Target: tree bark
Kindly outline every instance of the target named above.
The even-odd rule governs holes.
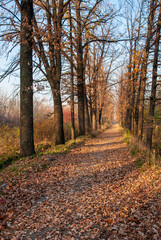
[[[97,81],[95,76],[94,83],[94,98],[93,105],[93,109],[92,114],[93,112],[92,119],[92,128],[93,130],[97,130]]]
[[[93,101],[92,116],[92,130],[97,130],[97,74],[98,74],[96,66],[96,49],[95,44],[94,42],[93,53],[94,56],[93,65],[94,63],[93,68]]]
[[[73,81],[74,83],[74,78],[73,63],[73,45],[72,30],[72,21],[71,12],[71,8],[70,4],[69,4],[70,26],[70,50],[71,60],[70,64],[71,72],[71,139],[74,140],[75,138],[75,126],[74,111],[74,85]]]
[[[130,40],[130,47],[129,60],[128,75],[129,73],[128,80],[128,105],[126,111],[126,128],[130,130],[131,130],[132,124],[132,97],[131,99],[132,91],[132,87],[131,89],[132,81],[132,74],[131,76],[132,72],[132,56],[133,52],[132,45],[132,40]],[[132,34],[130,35],[130,32],[129,35],[130,37],[132,35],[133,37],[133,30],[132,28]]]
[[[20,61],[20,82],[21,80],[20,87],[20,143],[21,155],[23,156],[27,156],[31,155],[35,153],[34,147],[33,124],[33,87],[32,64],[32,33],[33,5],[33,1],[31,0],[25,1],[27,0],[21,0],[21,38]]]
[[[138,135],[139,139],[142,139],[143,133],[143,127],[144,109],[144,101],[145,89],[146,81],[147,69],[148,59],[150,48],[150,41],[152,37],[153,22],[155,11],[155,5],[156,1],[155,0],[151,0],[150,7],[150,12],[148,22],[148,29],[146,43],[145,50],[143,54],[142,66],[141,73],[140,89],[139,104],[139,111],[138,128]]]
[[[61,99],[60,92],[60,87],[59,76],[56,83],[56,78],[53,85],[51,85],[52,92],[54,101],[54,136],[53,141],[54,145],[64,144],[65,143],[64,138],[63,120],[63,115]]]
[[[89,134],[91,131],[91,126],[89,112],[88,103],[88,99],[85,91],[85,132]]]
[[[80,12],[81,4],[81,0],[77,0],[76,3],[76,11],[77,29],[77,81],[78,99],[78,112],[79,130],[79,135],[85,135],[85,119],[84,102],[84,86],[83,67],[83,57],[82,38],[82,29]]]
[[[54,124],[55,128],[54,139],[53,138],[55,146],[56,145],[63,144],[65,143],[64,135],[63,120],[63,115],[62,106],[60,89],[61,73],[62,69],[61,56],[61,47],[62,27],[63,7],[63,0],[60,0],[59,2],[58,13],[56,14],[56,11],[55,14],[56,16],[52,16],[55,17],[54,25],[55,35],[55,43],[54,41],[55,49],[54,48],[55,56],[55,71],[53,68],[53,81],[51,84],[54,101]]]
[[[161,23],[161,4],[160,2],[160,7],[158,19],[156,34],[155,45],[154,59],[153,66],[152,82],[151,93],[150,99],[149,116],[149,126],[147,130],[147,146],[150,148],[152,148],[152,142],[153,128],[154,114],[155,106],[156,96],[157,78],[158,59],[160,35]]]

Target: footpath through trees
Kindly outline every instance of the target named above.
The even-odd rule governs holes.
[[[25,178],[21,176],[17,176],[13,182],[1,190],[1,208],[2,213],[0,217],[1,223],[1,239],[69,239],[120,239],[160,239],[159,232],[161,220],[159,215],[161,203],[160,195],[161,183],[159,178],[160,174],[160,169],[145,168],[144,171],[137,169],[136,158],[131,156],[129,149],[123,138],[118,125],[114,125],[96,137],[73,149],[67,154],[62,154],[54,155],[50,165],[46,167],[41,171],[31,170]]]

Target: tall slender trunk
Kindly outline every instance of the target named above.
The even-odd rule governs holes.
[[[140,98],[139,100],[140,92],[140,82],[138,85],[138,90],[137,88],[136,94],[134,106],[134,124],[133,122],[134,126],[133,124],[134,130],[133,128],[133,133],[136,137],[138,134],[138,127],[139,111],[139,102]],[[135,81],[138,82],[139,78],[139,73],[137,72],[136,74]],[[138,68],[139,68],[140,64],[139,62],[138,64]]]
[[[155,11],[155,4],[157,1],[155,3],[155,0],[151,0],[150,7],[150,12],[148,22],[148,30],[146,42],[145,51],[144,51],[142,63],[140,87],[139,105],[139,111],[138,128],[138,135],[139,139],[142,139],[143,133],[143,129],[144,111],[144,101],[145,89],[146,81],[147,69],[148,59],[150,48],[150,41],[152,37],[153,22]]]
[[[58,50],[55,50],[56,68],[55,70],[54,79],[52,86],[52,90],[54,101],[54,124],[55,128],[54,137],[54,144],[56,145],[60,144],[64,144],[65,140],[64,139],[63,119],[63,115],[62,106],[60,89],[61,71],[61,54],[60,49],[56,49]]]
[[[61,77],[62,66],[61,59],[61,47],[62,27],[63,7],[63,0],[60,0],[59,2],[58,13],[54,12],[56,16],[54,16],[54,23],[55,37],[54,41],[55,47],[54,51],[55,57],[55,67],[52,71],[53,76],[53,80],[51,84],[50,84],[52,88],[52,92],[54,100],[54,123],[55,129],[54,138],[53,140],[55,145],[62,144],[64,144],[65,141],[64,136],[63,119],[63,115],[61,97],[60,87]],[[54,59],[50,60],[53,62]],[[55,6],[56,5],[52,6],[55,7]],[[55,5],[55,0],[54,3]]]
[[[57,80],[55,75],[54,84],[51,85],[51,88],[54,101],[54,136],[53,141],[54,145],[64,144],[65,140],[64,139],[63,119],[63,115],[61,99],[60,90],[60,79],[58,74],[57,78]]]
[[[92,116],[92,128],[93,130],[97,130],[97,76],[96,61],[96,52],[95,45],[94,43],[94,48],[93,52],[94,56],[94,64],[93,69],[94,67],[93,78],[93,101]]]
[[[133,84],[134,82],[133,101],[133,114],[132,118],[133,124],[133,130],[132,128],[133,135],[137,135],[138,133],[138,113],[139,103],[140,89],[140,84],[139,87],[138,91],[136,88],[136,84],[138,83],[139,76],[139,73],[138,70],[135,74],[134,72],[134,77]],[[141,5],[139,20],[139,24],[137,34],[137,39],[135,40],[134,51],[136,55],[138,41],[140,36],[141,28],[142,11],[143,9],[144,4],[144,0],[142,0]],[[140,66],[140,59],[138,63],[137,64],[138,69]],[[134,63],[134,68],[135,70],[136,63]]]
[[[71,139],[74,140],[75,138],[75,126],[74,111],[74,78],[73,63],[73,45],[72,30],[72,24],[71,9],[70,2],[69,4],[69,9],[70,25],[70,50],[71,60],[70,64],[71,74],[71,81],[70,85],[71,83],[70,89],[71,87]]]
[[[149,116],[149,126],[147,130],[147,145],[150,149],[152,146],[152,139],[153,129],[154,113],[155,107],[156,93],[157,81],[157,77],[158,59],[159,47],[159,43],[161,36],[160,32],[161,26],[161,4],[160,2],[160,7],[158,19],[156,34],[155,45],[154,59],[153,66],[152,82],[151,93],[150,99]]]
[[[93,130],[97,130],[97,82],[96,77],[95,75],[94,84],[94,88],[93,92],[94,90],[94,96],[93,107],[92,122],[93,120],[92,124],[92,128]]]
[[[80,10],[81,0],[77,0],[76,3],[76,10],[77,28],[77,79],[78,97],[78,112],[79,130],[79,135],[84,135],[85,133],[85,121],[84,102],[84,86],[83,67],[83,57],[82,38],[82,28]]]
[[[20,144],[21,152],[22,156],[28,156],[34,154],[34,147],[33,124],[33,87],[32,64],[32,30],[33,8],[33,1],[31,0],[25,1],[27,0],[21,0],[21,38],[20,61],[20,78],[21,82],[20,87]]]
[[[131,85],[132,83],[131,76],[132,78],[131,74],[132,70],[131,72],[132,68],[132,52],[133,54],[132,47],[132,40],[130,40],[130,47],[129,60],[128,75],[129,73],[128,81],[129,79],[128,84],[128,104],[126,112],[126,128],[130,130],[131,130],[132,120],[132,106],[131,91]]]
[[[132,82],[132,103],[131,101],[132,105],[132,113],[131,128],[132,134],[134,134],[134,118],[135,110],[134,112],[135,102],[135,97],[136,89],[135,91],[136,81],[136,74],[135,72],[136,64],[134,59],[133,67]],[[133,53],[135,57],[136,54],[136,39],[134,45],[134,49]]]
[[[89,57],[88,59],[88,70],[89,84],[89,106],[90,110],[89,108],[90,116],[90,127],[92,124],[92,94],[91,89],[92,91],[92,87],[91,84],[92,86],[91,79],[91,72]]]
[[[91,126],[89,112],[88,103],[88,99],[86,94],[86,90],[85,93],[85,98],[84,96],[85,100],[85,130],[87,134],[88,132],[88,135],[91,131]]]

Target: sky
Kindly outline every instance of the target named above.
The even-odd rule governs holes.
[[[0,83],[0,92],[7,93],[7,95],[17,94],[19,92],[18,87],[20,81],[19,77],[14,76],[10,75],[12,76],[8,77],[1,82]],[[13,56],[19,52],[19,47],[16,47],[10,56],[8,60],[6,60],[5,55],[4,57],[5,53],[4,55],[1,49],[1,55],[0,70],[0,74],[2,73],[2,69],[6,69],[9,63],[9,59]],[[118,7],[119,9],[119,3],[122,1],[120,0],[111,0],[112,4],[116,6],[115,11]],[[110,2],[105,0],[104,0],[105,5],[107,1],[108,4]],[[41,97],[39,93],[37,96]],[[43,95],[42,97],[44,97]]]
[[[11,75],[11,76],[6,78],[2,81],[0,83],[0,92],[7,93],[10,95],[18,92],[17,89],[20,82],[20,80],[18,76],[16,77]],[[13,56],[19,52],[19,47],[16,47],[11,54],[10,54],[8,59],[6,59],[4,49],[0,50],[1,57],[0,66],[0,75],[2,74],[4,69],[7,69],[8,65],[9,67],[9,62],[12,57]],[[113,4],[117,4],[119,0],[113,0],[112,3]],[[105,5],[106,4],[106,0],[104,0]],[[108,3],[110,2],[108,1],[107,1]],[[6,50],[7,52],[7,49]]]

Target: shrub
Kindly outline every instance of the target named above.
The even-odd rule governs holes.
[[[54,122],[53,118],[47,118],[49,119],[45,119],[40,121],[35,121],[34,124],[34,136],[35,142],[36,144],[40,144],[42,142],[46,143],[50,143],[51,145],[54,134]]]
[[[12,154],[13,154],[19,150],[20,146],[20,142],[19,140],[20,136],[20,132],[19,127],[14,126],[14,127],[9,126],[11,125],[4,124],[0,126],[0,155],[7,154],[5,153]]]
[[[4,124],[0,126],[0,169],[1,169],[6,166],[13,162],[12,161],[17,159],[19,155],[20,143],[19,136],[20,138],[20,131],[18,127],[13,127],[9,125],[5,124]]]
[[[131,135],[129,130],[125,130],[127,131],[124,133],[124,141],[128,144],[130,144]]]

